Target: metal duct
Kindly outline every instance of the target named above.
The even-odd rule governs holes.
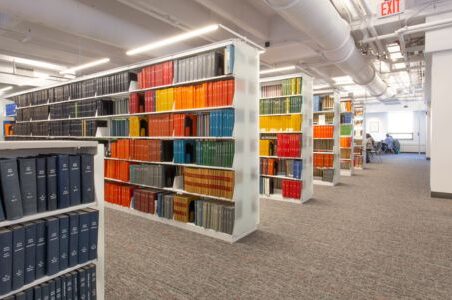
[[[393,97],[393,93],[389,91],[386,84],[374,68],[358,50],[350,33],[350,27],[340,16],[329,0],[263,0],[271,7],[275,10],[293,26],[306,34],[322,48],[323,54],[326,59],[334,64],[352,78],[355,83],[364,87],[368,90],[371,95],[377,97],[380,101]]]

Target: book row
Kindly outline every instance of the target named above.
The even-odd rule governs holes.
[[[334,162],[334,154],[325,154],[315,153],[313,156],[313,160],[314,168],[333,168]]]
[[[341,137],[340,140],[340,147],[343,148],[348,148],[352,147],[352,137]]]
[[[68,268],[96,259],[97,253],[99,211],[91,209],[87,209],[29,222],[0,229],[0,279],[0,295],[6,294],[47,275],[53,275]]]
[[[351,169],[352,165],[352,162],[349,160],[346,161],[342,160],[341,160],[340,164],[340,168],[343,169],[347,170]]]
[[[350,124],[352,123],[353,115],[350,113],[346,113],[348,114],[341,114],[340,123],[343,124]]]
[[[318,125],[313,127],[313,137],[316,138],[333,138],[334,132],[334,126],[332,125]]]
[[[221,232],[232,234],[235,217],[235,209],[233,205],[221,204],[189,195],[178,195],[171,193],[147,189],[139,189],[125,186],[113,183],[106,183],[105,187],[106,195],[106,201],[126,207],[130,207],[143,213],[154,214],[159,217],[186,223],[191,223],[198,226],[215,230]]]
[[[28,106],[64,101],[72,99],[77,99],[97,96],[128,91],[132,81],[137,81],[137,77],[135,73],[129,72],[120,73],[68,84],[35,92],[33,92],[17,96],[12,99],[17,105],[19,108]]]
[[[314,152],[326,152],[333,151],[334,149],[334,139],[324,139],[322,140],[314,139],[314,144],[313,146]]]
[[[282,196],[286,198],[300,199],[302,192],[302,182],[293,180],[280,179],[261,177],[259,182],[260,184],[260,194],[268,196],[275,194],[276,192],[281,193]]]
[[[259,139],[259,156],[272,156],[287,157],[300,158],[301,154],[302,146],[302,139],[301,135],[295,134],[277,134],[276,139]]]
[[[111,142],[109,146],[109,154],[111,158],[125,159],[146,161],[161,162],[168,162],[173,161],[173,141],[151,140],[135,140],[125,139],[120,141]]]
[[[340,104],[340,111],[343,112],[352,112],[352,101],[350,100],[346,100],[348,101],[341,101]]]
[[[322,113],[314,114],[313,117],[313,124],[322,125],[329,124],[333,124],[334,122],[334,113],[327,112],[329,113]]]
[[[261,131],[301,131],[302,121],[302,116],[297,114],[298,115],[280,116],[259,116],[259,127]]]
[[[235,143],[232,141],[204,141],[182,140],[176,140],[174,143],[174,162],[184,164],[194,164],[210,166],[227,167],[232,168],[235,149]]]
[[[33,300],[56,299],[64,299],[68,300],[83,299],[96,299],[97,295],[96,284],[97,280],[96,271],[96,265],[90,264],[86,266],[33,287],[26,290],[4,298],[4,300]]]
[[[261,86],[261,98],[270,97],[277,97],[291,95],[298,95],[302,93],[302,78],[293,78],[289,79],[281,80],[281,83]]]
[[[63,208],[80,204],[92,202],[95,200],[94,188],[94,160],[91,154],[73,155],[60,154],[56,155],[10,159],[4,159],[0,160],[0,179],[1,183],[0,212],[0,221],[5,219],[10,220],[18,219],[26,215],[30,215],[41,212]]]
[[[14,124],[13,129],[14,135],[22,135],[45,136],[72,136],[76,137],[87,136],[96,136],[99,129],[104,129],[102,133],[106,132],[106,129],[108,129],[108,121],[92,120],[69,120],[67,121],[44,122],[28,123],[18,123]]]
[[[289,160],[267,159],[260,159],[260,173],[263,175],[277,175],[294,178],[295,179],[301,179],[302,175],[302,160]]]
[[[313,98],[313,111],[315,112],[322,111],[333,110],[334,108],[334,97],[333,97],[330,95],[315,95]]]
[[[230,106],[233,102],[235,84],[233,79],[229,79],[193,85],[146,91],[144,94],[140,93],[133,93],[130,95],[129,108],[129,113],[156,112],[199,108],[223,106]]]
[[[259,106],[259,110],[260,114],[274,114],[297,113],[301,113],[302,107],[302,99],[301,95],[296,97],[285,97],[273,99],[260,99]]]
[[[328,182],[332,182],[334,181],[334,177],[335,171],[333,168],[314,168],[313,176],[317,179],[320,179],[321,181]]]
[[[352,153],[351,149],[341,149],[340,151],[340,155],[341,159],[351,159],[351,153]]]

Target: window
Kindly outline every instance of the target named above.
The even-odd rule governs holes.
[[[388,133],[394,137],[392,138],[403,140],[413,140],[413,133],[414,113],[410,111],[400,111],[396,112],[388,112]]]

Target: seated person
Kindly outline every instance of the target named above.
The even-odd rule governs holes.
[[[386,146],[384,150],[385,150],[385,152],[389,151],[390,152],[395,152],[393,151],[394,147],[394,140],[392,136],[388,134],[386,134],[386,140],[385,138],[384,142]]]

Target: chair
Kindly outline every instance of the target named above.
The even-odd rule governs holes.
[[[381,156],[383,152],[382,147],[382,143],[380,142],[378,142],[373,148],[370,152],[371,158],[376,158],[375,161],[380,163],[382,162],[382,158]]]

